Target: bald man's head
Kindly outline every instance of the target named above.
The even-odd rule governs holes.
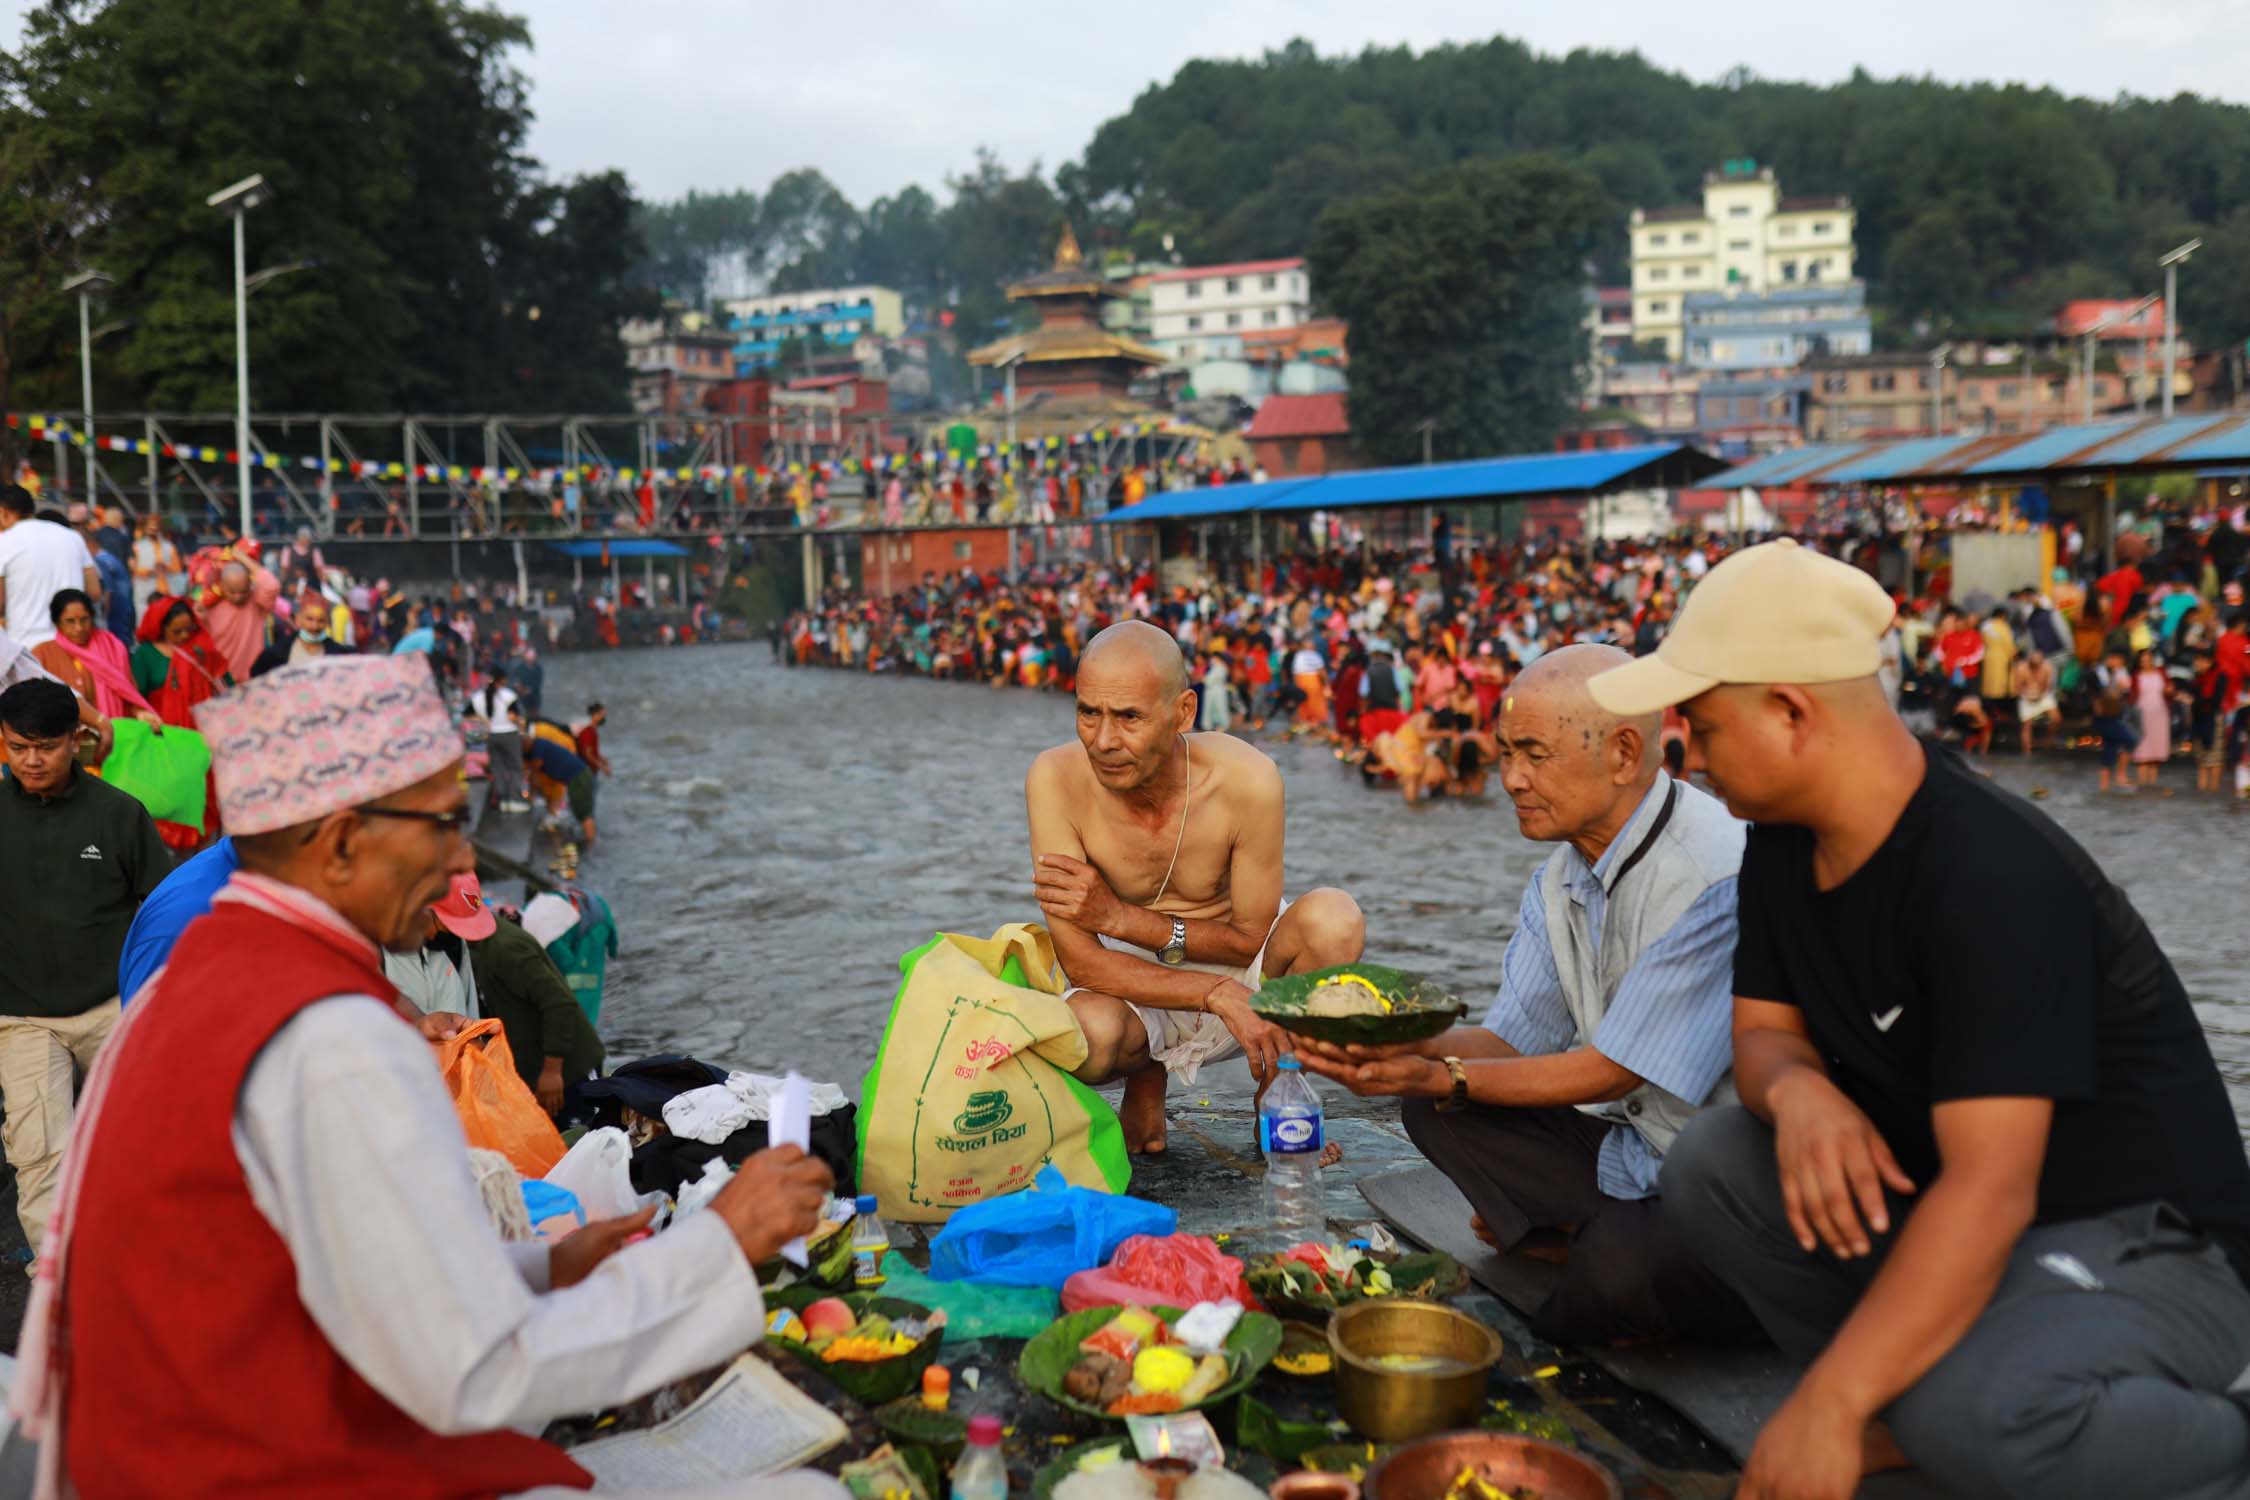
[[[1178,739],[1192,728],[1196,705],[1180,648],[1169,634],[1143,621],[1126,621],[1108,627],[1090,640],[1079,661],[1076,682],[1076,720],[1078,736],[1097,780],[1118,793],[1167,784],[1167,771]]]
[[[239,561],[230,561],[222,567],[218,576],[218,586],[221,594],[230,604],[241,605],[247,602],[252,590],[252,576],[248,568]]]
[[[1504,786],[1516,810],[1520,830],[1531,839],[1605,842],[1630,814],[1655,777],[1660,715],[1621,719],[1596,705],[1586,685],[1590,678],[1630,661],[1628,654],[1610,645],[1570,645],[1540,656],[1511,683],[1502,697],[1496,730]]]
[[[1184,658],[1178,643],[1168,633],[1145,621],[1131,620],[1116,623],[1099,632],[1088,644],[1080,659],[1079,674],[1082,681],[1090,674],[1107,679],[1141,673],[1151,673],[1159,694],[1168,699],[1188,690]]]

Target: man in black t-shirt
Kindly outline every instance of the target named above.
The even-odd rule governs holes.
[[[1844,1499],[1870,1471],[1910,1463],[1961,1495],[2222,1497],[2250,1494],[2250,1413],[2225,1393],[2250,1365],[2250,1174],[2224,1087],[2181,983],[2129,900],[2049,818],[1915,739],[1888,706],[1874,672],[1893,604],[1863,573],[1782,541],[1746,550],[1710,572],[1655,655],[1591,680],[1595,700],[1619,715],[1681,704],[1692,730],[1691,764],[1752,828],[1740,873],[1734,1028],[1739,1108],[1703,1111],[1668,1152],[1661,1190],[1700,1260],[1739,1291],[1783,1350],[1811,1361],[1798,1389],[1761,1431],[1738,1494]]]

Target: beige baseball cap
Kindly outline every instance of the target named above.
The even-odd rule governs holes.
[[[1589,678],[1588,689],[1602,709],[1625,718],[1653,713],[1724,683],[1817,683],[1852,680],[1877,673],[1880,641],[1895,616],[1895,601],[1862,570],[1784,539],[1749,547],[1719,563],[1696,585],[1655,653]]]

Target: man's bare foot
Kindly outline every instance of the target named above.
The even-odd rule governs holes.
[[[1331,1141],[1325,1144],[1319,1159],[1319,1165],[1326,1167],[1334,1166],[1341,1162],[1344,1154],[1340,1143]]]
[[[1119,1112],[1129,1154],[1162,1154],[1167,1149],[1165,1104],[1167,1076],[1161,1067],[1150,1067],[1128,1075]]]

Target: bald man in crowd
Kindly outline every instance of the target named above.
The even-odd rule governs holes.
[[[1524,838],[1559,845],[1527,886],[1503,960],[1500,990],[1483,1024],[1397,1048],[1339,1047],[1299,1040],[1304,1065],[1365,1096],[1399,1095],[1409,1136],[1469,1199],[1480,1236],[1499,1249],[1565,1260],[1564,1276],[1530,1323],[1543,1339],[1577,1344],[1654,1337],[1736,1345],[1761,1338],[1747,1307],[1689,1252],[1666,1212],[1658,1179],[1668,1145],[1700,1108],[1731,1100],[1729,1026],[1737,873],[1745,830],[1720,803],[1662,770],[1657,715],[1615,717],[1593,703],[1587,679],[1632,658],[1611,645],[1573,645],[1539,657],[1502,697],[1496,732],[1501,778]]]
[[[272,572],[253,562],[230,560],[219,570],[217,595],[198,606],[199,615],[237,683],[248,682],[267,643],[268,629],[280,591],[280,582]]]
[[[1121,1117],[1130,1151],[1164,1150],[1166,1085],[1174,1072],[1192,1084],[1202,1065],[1242,1054],[1263,1093],[1290,1039],[1250,1011],[1249,998],[1264,980],[1359,959],[1366,933],[1360,907],[1340,889],[1311,890],[1292,904],[1283,902],[1284,793],[1280,772],[1266,755],[1226,733],[1191,733],[1197,709],[1178,643],[1154,625],[1132,620],[1108,627],[1087,644],[1074,686],[1077,740],[1036,757],[1025,783],[1036,887],[1090,1052],[1078,1076],[1091,1084],[1126,1079]]]

